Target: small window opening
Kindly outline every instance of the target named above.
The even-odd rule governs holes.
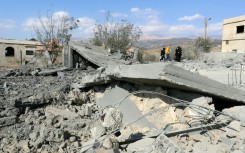
[[[34,55],[34,51],[30,50],[26,50],[26,55]]]
[[[226,44],[229,44],[229,40],[226,40]]]
[[[244,26],[237,26],[237,33],[244,33]]]
[[[13,52],[15,52],[13,47],[7,47],[5,50],[5,56],[10,56],[11,57],[15,55],[15,53]]]

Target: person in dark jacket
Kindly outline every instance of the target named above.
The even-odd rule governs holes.
[[[178,62],[180,62],[182,54],[182,48],[179,46],[178,46],[175,51],[175,60]]]
[[[162,50],[161,51],[160,57],[161,55],[160,60],[161,61],[165,59],[165,48],[164,46]]]

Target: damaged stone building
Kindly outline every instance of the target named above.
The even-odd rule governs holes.
[[[33,57],[36,51],[38,51],[42,50],[42,46],[39,42],[35,41],[29,41],[25,40],[25,41],[20,40],[4,39],[0,39],[0,67],[16,67],[20,65],[23,65],[29,62]]]
[[[240,16],[232,18],[226,19],[225,19],[223,23],[223,28],[222,45],[222,52],[230,52],[245,53],[245,33],[244,29],[245,23],[245,16]]]

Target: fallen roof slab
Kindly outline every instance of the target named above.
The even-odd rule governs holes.
[[[128,91],[118,86],[115,86],[104,91],[103,96],[100,96],[96,98],[96,102],[99,106],[104,107],[111,106],[118,102],[120,102],[115,107],[119,109],[122,112],[123,116],[123,122],[125,125],[135,121],[136,120],[142,116],[142,114],[139,109],[134,102],[129,98],[130,97],[124,98],[130,94]],[[145,118],[143,118],[136,122],[137,126],[143,127],[156,128],[156,126]],[[123,102],[120,100],[124,99]]]
[[[245,103],[245,95],[244,91],[235,88],[221,83],[203,76],[196,74],[173,65],[170,63],[155,63],[153,64],[148,64],[128,65],[124,65],[116,66],[112,68],[107,68],[106,73],[112,78],[117,80],[121,80],[135,83],[139,83],[153,85],[163,86],[171,88],[183,90],[187,91],[191,91],[199,93],[203,93],[209,95],[227,99],[228,100],[234,100],[238,102]]]
[[[230,100],[241,103],[245,103],[245,95],[244,91],[238,89],[221,83],[216,81],[192,72],[185,70],[182,68],[175,66],[170,63],[154,63],[152,64],[147,64],[127,65],[113,66],[101,69],[102,70],[96,70],[96,75],[95,73],[87,74],[76,82],[78,87],[82,88],[95,85],[106,84],[112,80],[120,80],[140,84],[145,84],[149,85],[162,86],[168,88],[181,90],[204,94],[209,96],[214,97]]]
[[[122,60],[119,58],[115,58],[115,56],[111,56],[106,50],[99,47],[87,44],[86,45],[84,44],[72,42],[70,42],[69,47],[74,50],[87,60],[96,65],[100,67],[105,67],[113,65],[131,64],[130,63],[129,61]]]

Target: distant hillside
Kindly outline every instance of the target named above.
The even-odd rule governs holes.
[[[147,40],[142,40],[138,42],[135,46],[138,48],[143,48],[148,50],[149,49],[153,49],[165,46],[174,46],[181,45],[179,46],[193,45],[195,41],[195,39],[185,38],[173,38],[171,39],[163,39]],[[213,40],[213,46],[220,45],[222,41],[217,39]]]

